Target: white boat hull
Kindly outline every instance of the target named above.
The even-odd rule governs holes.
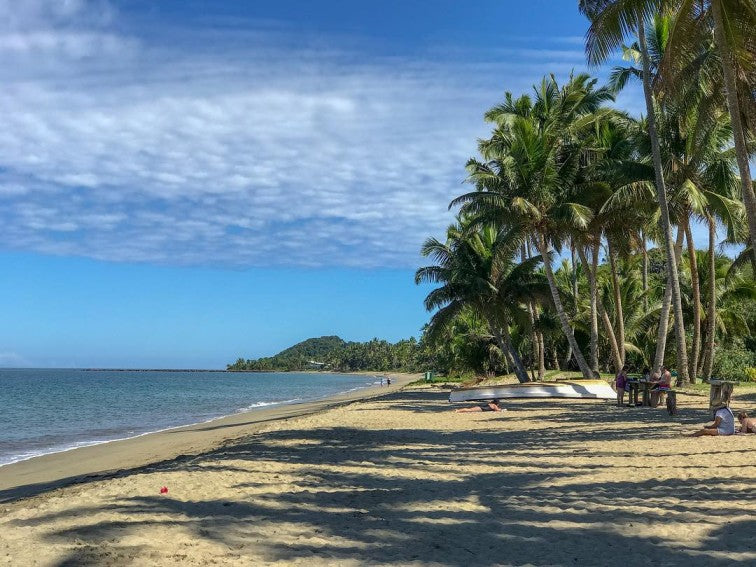
[[[573,381],[547,382],[538,382],[518,384],[496,385],[455,390],[450,393],[449,402],[460,402],[516,398],[567,398],[590,399],[616,399],[616,393],[607,382],[600,380],[577,380]]]

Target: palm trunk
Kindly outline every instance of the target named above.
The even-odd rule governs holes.
[[[514,367],[516,377],[521,384],[530,381],[521,359],[518,353],[511,343],[511,338],[508,327],[505,325],[501,330],[496,332],[495,335],[500,348],[504,352],[508,352]]]
[[[621,291],[619,279],[617,271],[615,255],[611,243],[607,240],[608,253],[612,278],[615,303],[616,313],[616,323],[618,331],[617,335],[617,339],[622,365],[624,365],[625,355],[625,335],[624,318]]]
[[[711,378],[714,356],[714,345],[716,326],[716,262],[715,257],[716,225],[714,217],[709,217],[708,222],[709,227],[708,258],[708,303],[706,343],[704,347],[705,355],[705,360],[702,372],[703,377],[707,379]]]
[[[573,351],[574,356],[582,374],[587,379],[595,377],[588,366],[574,336],[570,323],[564,310],[552,270],[550,258],[545,237],[539,236],[537,240],[537,244],[540,254],[542,255],[544,267],[554,303],[561,325],[563,331]]]
[[[700,354],[701,334],[701,301],[697,260],[695,247],[692,236],[689,221],[685,225],[685,233],[687,242],[690,268],[693,299],[693,330],[691,359],[689,362],[689,371],[691,383],[695,383]]]
[[[689,383],[688,361],[687,350],[683,353],[683,357],[679,353],[679,349],[682,341],[683,348],[686,348],[686,341],[687,337],[683,336],[682,339],[678,334],[684,332],[684,326],[674,325],[676,344],[676,365],[678,369],[678,383],[685,384]],[[677,233],[674,247],[676,264],[680,270],[682,264],[682,254],[685,236],[684,222],[677,228]]]
[[[535,329],[535,322],[534,309],[532,303],[528,302],[527,307],[530,325],[530,332],[532,356],[532,365],[530,369],[532,381],[536,379],[535,367],[539,356],[539,348],[537,336]]]
[[[734,72],[734,64],[730,50],[725,37],[723,14],[720,0],[712,0],[711,4],[713,15],[715,44],[719,52],[722,68],[728,109],[730,114],[737,160],[740,176],[742,193],[748,222],[753,260],[756,263],[756,198],[752,183],[749,164],[749,156],[741,117]]]
[[[642,245],[642,287],[644,295],[643,299],[644,313],[648,311],[648,275],[649,265],[646,238],[642,229],[640,233]]]
[[[558,352],[556,346],[553,347],[552,352],[553,356],[552,361],[553,369],[558,371],[560,370],[560,366],[558,356]]]
[[[599,308],[601,315],[609,340],[612,352],[613,360],[614,360],[615,372],[619,372],[623,366],[624,362],[621,356],[620,352],[611,322],[611,321],[602,304],[599,301]]]
[[[643,87],[647,113],[647,120],[655,174],[655,185],[660,208],[661,222],[664,236],[669,285],[671,289],[671,298],[674,311],[674,320],[677,342],[677,362],[679,377],[682,382],[687,382],[687,350],[685,342],[684,325],[677,265],[672,237],[669,213],[661,159],[660,147],[656,127],[655,112],[651,88],[651,77],[648,50],[646,42],[644,16],[638,16],[638,37],[641,50],[643,73]],[[664,352],[657,349],[656,360],[663,360]],[[660,323],[660,328],[667,325]]]
[[[545,353],[543,333],[539,332],[538,333],[539,356],[538,363],[538,380],[543,381],[545,374]]]
[[[535,328],[535,309],[532,303],[528,301],[527,307],[530,325],[530,335],[532,347],[532,352],[533,364],[531,367],[531,376],[532,380],[536,380],[535,367],[540,357],[539,354],[539,345],[537,335]],[[522,244],[521,253],[522,261],[524,262],[531,257],[529,244]]]
[[[654,360],[652,367],[652,371],[659,371],[664,363],[664,359],[666,348],[666,343],[668,334],[669,314],[671,305],[672,293],[669,277],[667,276],[660,313],[659,327],[657,333],[657,347]]]
[[[594,372],[598,372],[598,311],[597,307],[598,299],[598,294],[596,278],[598,259],[598,255],[597,244],[590,247],[591,253],[591,263],[589,264],[584,261],[584,267],[589,276],[590,318],[590,331],[589,354],[590,364],[591,368]],[[581,259],[585,260],[582,254]]]
[[[578,282],[576,270],[575,251],[575,246],[574,241],[571,237],[570,242],[571,261],[572,273],[572,285],[573,297],[575,305],[575,311],[573,314],[573,318],[577,318],[578,314]],[[564,365],[567,370],[569,364],[572,357],[572,349],[571,345],[568,345],[568,350],[565,358]],[[574,327],[572,327],[573,332],[574,334]]]
[[[596,306],[605,328],[610,345],[616,373],[623,367],[623,361],[621,357],[615,334],[609,317],[605,310],[601,301],[597,301]],[[589,285],[596,287],[596,273],[587,268],[588,273]],[[586,267],[588,263],[583,251],[579,250],[581,260]]]

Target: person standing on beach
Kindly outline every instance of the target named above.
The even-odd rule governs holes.
[[[625,388],[627,381],[627,366],[623,366],[620,370],[616,376],[615,380],[615,384],[617,397],[617,406],[622,408],[624,400]]]

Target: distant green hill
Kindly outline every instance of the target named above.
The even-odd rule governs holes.
[[[296,344],[282,351],[272,358],[277,359],[304,358],[318,361],[334,351],[344,348],[348,343],[337,336],[324,336],[317,338],[311,338]]]
[[[228,371],[296,371],[310,369],[320,369],[336,371],[354,371],[358,370],[379,371],[417,371],[428,366],[429,353],[413,338],[393,344],[377,339],[362,343],[345,341],[337,336],[325,336],[317,338],[310,338],[286,349],[273,356],[256,359],[239,358],[236,362],[227,366]]]
[[[282,351],[271,357],[266,357],[258,359],[247,359],[239,358],[235,363],[227,366],[228,370],[256,370],[260,371],[279,370],[288,371],[310,369],[315,366],[310,363],[315,362],[324,363],[327,358],[335,352],[344,349],[348,343],[337,336],[325,336],[317,338],[310,338],[294,345]]]

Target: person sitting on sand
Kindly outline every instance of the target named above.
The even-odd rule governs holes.
[[[483,406],[476,406],[464,408],[460,408],[455,410],[456,413],[481,412],[489,412],[487,411],[500,412],[504,410],[499,406],[499,399],[493,399]]]
[[[741,425],[740,434],[752,433],[756,433],[756,418],[749,418],[747,412],[740,412],[738,415],[738,419]]]
[[[707,425],[702,429],[693,433],[693,436],[707,436],[728,435],[732,435],[735,433],[734,422],[735,420],[734,415],[728,406],[720,406],[714,413],[714,421],[711,425]]]

